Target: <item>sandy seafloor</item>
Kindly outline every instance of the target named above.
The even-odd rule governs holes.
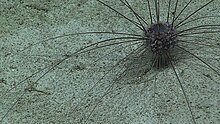
[[[122,70],[124,65],[117,67],[100,81],[98,81],[112,66],[127,54],[130,50],[135,49],[130,47],[126,49],[120,45],[97,50],[71,57],[57,66],[43,77],[42,76],[47,70],[39,71],[42,69],[61,60],[82,47],[101,40],[114,37],[114,35],[103,34],[101,35],[80,35],[55,39],[44,42],[38,43],[40,41],[64,34],[80,32],[95,31],[125,32],[143,34],[140,30],[111,10],[94,0],[0,0],[0,55],[1,59],[0,74],[0,119],[2,124],[75,124],[79,123],[98,124],[168,124],[187,124],[192,123],[192,118],[188,108],[180,86],[172,68],[168,68],[159,71],[155,70],[148,74],[139,78],[135,77],[135,71],[131,71],[128,75],[122,77],[120,81],[113,83],[116,78],[116,74]],[[220,123],[220,76],[203,64],[197,59],[190,57],[186,55],[180,55],[183,59],[178,60],[174,64],[191,105],[195,119],[198,124],[216,124]],[[213,38],[214,40],[200,39],[198,38],[189,40],[212,44],[213,46],[186,45],[187,48],[210,64],[220,73],[219,69],[220,65],[220,50],[217,46],[220,33],[216,34],[202,35],[207,38]],[[203,16],[220,15],[219,10],[220,0],[216,0],[192,18]],[[128,0],[138,13],[149,20],[148,12],[146,6],[146,0]],[[105,0],[107,4],[115,8],[130,18],[135,19],[131,12],[117,0]],[[209,0],[195,0],[179,18],[182,19]],[[219,18],[206,19],[192,23],[191,26],[203,24],[220,24]],[[167,3],[161,3],[161,21],[166,19],[165,13],[167,10]],[[178,10],[180,10],[188,1],[179,1]],[[102,97],[112,85],[114,84],[109,93]],[[27,77],[37,72],[41,72],[27,79]],[[176,3],[172,0],[173,5]]]

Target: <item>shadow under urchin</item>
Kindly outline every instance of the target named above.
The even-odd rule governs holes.
[[[158,71],[163,71],[163,69],[171,68],[177,80],[187,106],[188,112],[191,118],[193,124],[197,124],[197,120],[193,111],[191,103],[184,88],[183,84],[184,80],[181,80],[180,76],[175,66],[175,63],[178,63],[178,58],[175,58],[181,54],[185,54],[196,59],[211,70],[215,72],[220,77],[219,71],[210,64],[192,52],[180,44],[183,43],[191,43],[194,45],[200,45],[210,47],[212,48],[217,46],[199,42],[194,44],[187,40],[182,39],[182,37],[187,36],[194,34],[202,35],[203,34],[210,34],[219,33],[220,25],[216,24],[204,24],[197,26],[188,27],[180,30],[179,27],[183,26],[192,22],[202,19],[214,17],[218,16],[206,16],[200,17],[190,20],[192,17],[207,6],[215,0],[209,1],[191,13],[190,13],[180,21],[178,23],[178,19],[185,10],[188,9],[193,0],[188,0],[181,10],[182,11],[177,12],[177,8],[179,1],[168,0],[167,16],[167,20],[161,20],[160,16],[160,8],[161,0],[154,0],[154,5],[155,10],[153,10],[151,5],[150,0],[146,0],[149,12],[149,20],[146,20],[139,15],[132,7],[127,0],[120,0],[121,3],[128,8],[135,17],[136,20],[127,17],[111,6],[104,2],[100,0],[95,0],[108,8],[113,11],[120,16],[134,25],[143,32],[140,34],[135,34],[116,32],[87,32],[63,35],[48,39],[40,42],[29,47],[25,48],[25,50],[31,47],[40,43],[45,42],[59,38],[73,36],[77,35],[98,34],[121,35],[124,37],[119,37],[107,39],[93,43],[69,55],[66,55],[63,59],[48,66],[48,70],[42,75],[44,76],[39,77],[35,83],[48,73],[55,69],[58,65],[69,59],[73,56],[89,52],[95,50],[111,46],[115,46],[128,43],[141,44],[138,48],[131,52],[122,59],[121,59],[107,71],[104,74],[95,84],[96,85],[102,81],[112,70],[121,64],[126,68],[120,74],[116,76],[111,85],[110,84],[104,94],[99,97],[100,100],[106,97],[109,92],[114,85],[119,82],[120,86],[120,82],[125,75],[134,75],[138,78],[144,76],[148,76],[147,73],[154,69]],[[77,118],[76,121],[82,123],[87,123],[92,117],[93,112],[98,108],[99,102],[94,105],[88,114],[83,111],[79,114],[86,114],[81,118]],[[33,74],[22,81],[18,83],[18,85],[28,80],[33,77],[37,73],[42,72],[40,71]],[[14,103],[4,116],[2,117],[1,122],[6,116],[16,103],[15,101]],[[139,64],[137,68],[133,67],[135,61]],[[149,68],[144,68],[145,65],[150,62]],[[145,61],[144,56],[148,58],[151,57],[149,60]],[[73,112],[77,110],[77,106],[72,109]],[[174,5],[174,10],[171,10],[171,5]],[[132,59],[135,55],[138,59]],[[112,41],[123,40],[118,42],[114,42]],[[94,88],[94,85],[88,92]],[[137,61],[141,61],[141,65],[139,62]],[[143,67],[143,70],[139,68]],[[133,73],[137,72],[137,74]],[[85,93],[86,95],[89,93]]]

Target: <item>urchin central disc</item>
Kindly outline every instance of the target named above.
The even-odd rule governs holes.
[[[145,33],[145,37],[149,40],[147,40],[148,43],[146,44],[150,44],[151,49],[153,53],[162,54],[163,54],[163,52],[171,49],[174,48],[175,45],[177,41],[176,38],[176,32],[172,25],[171,25],[167,23],[157,23],[159,24],[154,24],[149,27],[146,31]]]

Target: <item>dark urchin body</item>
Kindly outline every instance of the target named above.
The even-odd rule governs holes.
[[[148,50],[149,45],[151,50],[152,51],[156,58],[156,60],[154,64],[155,67],[159,69],[159,68],[167,66],[169,63],[169,59],[168,55],[174,48],[177,43],[177,37],[175,33],[176,33],[176,31],[172,25],[168,23],[157,23],[159,24],[154,24],[149,27],[144,33],[144,34],[147,39],[148,40],[144,41]]]

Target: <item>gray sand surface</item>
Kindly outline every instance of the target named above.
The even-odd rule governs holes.
[[[137,33],[142,34],[140,30],[106,7],[94,0],[0,0],[0,55],[1,59],[0,74],[0,118],[3,124],[74,124],[78,123],[99,124],[173,124],[187,124],[192,123],[192,119],[180,86],[172,68],[168,68],[161,71],[154,70],[146,76],[140,77],[135,77],[135,72],[121,78],[122,80],[112,87],[106,95],[106,92],[111,86],[123,66],[117,67],[100,81],[101,77],[133,48],[122,49],[124,46],[113,46],[74,56],[64,61],[44,76],[48,69],[42,70],[44,68],[55,64],[67,56],[83,47],[101,40],[114,37],[114,35],[103,34],[83,35],[77,35],[44,41],[43,40],[66,34],[79,32],[98,31]],[[175,66],[186,93],[191,103],[194,115],[198,124],[220,124],[220,76],[196,59],[189,57],[176,62]],[[198,46],[192,47],[192,51],[199,55],[215,67],[220,67],[220,49],[213,47],[205,47]],[[194,17],[213,15],[220,15],[219,10],[220,1],[216,0]],[[149,19],[146,0],[128,0],[138,13]],[[130,18],[135,19],[131,12],[118,0],[105,0],[107,4],[115,8]],[[194,0],[190,6],[180,17],[182,19],[209,0]],[[191,26],[202,24],[220,24],[219,19],[213,18],[195,23],[191,23]],[[161,20],[166,20],[167,3],[161,4]],[[178,11],[188,2],[181,0],[179,2]],[[204,37],[211,37],[220,38],[219,34],[204,35]],[[219,41],[215,40],[206,41],[215,46]],[[38,71],[37,75],[30,76]],[[193,40],[202,41],[198,38]]]

